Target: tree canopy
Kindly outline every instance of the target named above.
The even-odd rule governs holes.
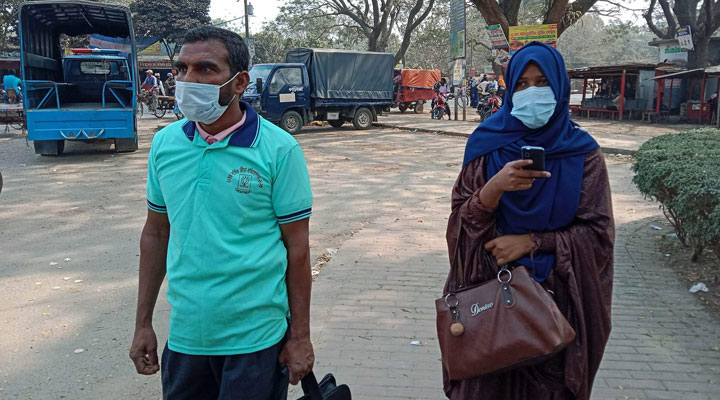
[[[192,28],[210,23],[209,10],[210,0],[156,0],[152,2],[137,0],[130,4],[135,32],[137,37],[162,37],[161,42],[167,51],[171,62],[179,50],[182,39],[186,31]]]
[[[705,67],[708,54],[709,41],[712,36],[720,27],[720,0],[651,0],[647,10],[643,15],[650,30],[662,39],[674,39],[679,26],[690,26],[695,49],[688,54],[688,68],[695,68]]]

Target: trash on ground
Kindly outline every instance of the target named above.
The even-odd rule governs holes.
[[[313,277],[319,275],[320,272],[316,270],[314,270],[313,269],[312,274]]]
[[[84,280],[79,279],[78,280],[74,280],[74,283],[79,283],[83,281]]]
[[[42,285],[42,282],[35,282],[35,285],[39,286]]]
[[[669,237],[667,238],[675,239],[677,240],[678,238],[677,233],[672,233],[665,236]]]
[[[65,258],[64,260],[65,262],[69,262],[72,260],[69,258]]]
[[[49,265],[52,266],[58,265],[58,263],[53,261],[54,262],[50,262]]]
[[[51,289],[56,290],[58,290],[62,288],[59,286],[55,286]]]
[[[335,249],[330,248],[326,249],[326,250],[329,255],[333,255],[337,253],[338,249]]]
[[[71,279],[71,277],[63,277],[63,281],[64,279],[66,281]]]
[[[415,340],[413,341],[411,341],[410,344],[416,346],[420,346],[422,345],[421,341]]]
[[[651,228],[654,230],[662,230],[663,228],[659,226],[655,225],[651,225]]]
[[[81,348],[74,350],[74,353],[77,354],[81,353],[85,351],[85,349]]]
[[[699,291],[708,292],[709,290],[705,284],[701,282],[692,286],[689,290],[691,293],[695,293]]]

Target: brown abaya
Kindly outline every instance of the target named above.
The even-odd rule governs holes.
[[[452,400],[563,400],[568,399],[589,400],[593,381],[598,370],[611,328],[611,299],[613,276],[614,225],[608,176],[602,151],[596,150],[586,154],[579,208],[572,223],[562,229],[550,232],[530,233],[535,245],[533,252],[555,253],[556,262],[551,273],[543,285],[554,292],[557,305],[576,332],[577,338],[567,349],[543,363],[496,374],[459,381],[449,380],[443,369],[445,394]],[[494,257],[483,248],[485,244],[496,237],[496,210],[484,207],[479,199],[480,190],[486,182],[484,157],[479,157],[463,167],[452,191],[452,210],[447,231],[447,242],[451,259],[457,244],[464,260],[472,260],[468,265],[458,266],[459,285],[468,286],[494,279],[498,270]],[[462,240],[456,243],[461,223],[463,231]]]

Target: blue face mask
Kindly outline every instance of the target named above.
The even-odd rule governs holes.
[[[535,129],[542,127],[549,121],[555,110],[557,102],[551,87],[547,86],[542,87],[534,86],[529,87],[529,88],[513,93],[512,97],[513,107],[511,111],[511,115],[518,119],[528,128]]]

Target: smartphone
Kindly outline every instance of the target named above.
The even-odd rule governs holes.
[[[540,171],[545,171],[545,152],[543,147],[531,146],[522,146],[521,151],[522,159],[531,159],[534,163],[530,165],[523,168],[525,169]]]

